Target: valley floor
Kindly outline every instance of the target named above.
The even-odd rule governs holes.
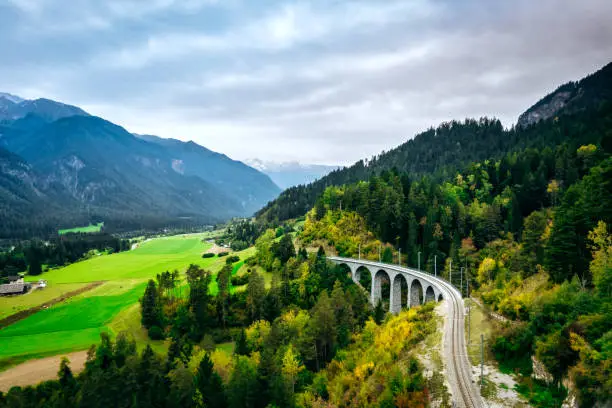
[[[201,258],[212,246],[203,234],[192,234],[153,239],[142,243],[136,249],[115,254],[98,256],[60,268],[49,271],[31,280],[46,279],[49,288],[22,296],[1,299],[2,317],[9,318],[19,312],[34,307],[33,313],[18,321],[12,322],[0,330],[0,369],[3,387],[7,387],[11,378],[15,378],[14,385],[35,383],[42,379],[55,378],[61,356],[68,353],[75,358],[71,365],[74,370],[83,361],[82,357],[91,344],[98,344],[101,331],[116,335],[123,330],[134,336],[139,349],[150,343],[157,352],[166,352],[168,344],[162,341],[151,341],[140,324],[139,299],[143,294],[146,281],[165,271],[179,270],[183,280],[185,269],[191,264],[196,264],[216,274],[225,263],[225,257]],[[242,261],[235,265],[236,272],[244,264],[243,260],[252,255],[254,248],[236,253]],[[78,291],[72,296],[66,296],[71,291],[90,287],[95,282],[104,281],[101,285],[82,292]],[[214,295],[217,289],[214,279],[209,288]],[[186,290],[184,285],[179,285],[178,292]],[[50,304],[59,295],[60,301]]]

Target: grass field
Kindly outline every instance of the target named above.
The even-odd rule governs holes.
[[[195,234],[154,239],[141,243],[139,247],[131,251],[108,255],[102,255],[64,267],[49,271],[31,280],[46,279],[49,283],[49,292],[34,293],[20,297],[2,298],[2,312],[9,316],[14,309],[36,306],[60,295],[62,291],[73,290],[89,282],[106,281],[102,285],[32,315],[0,331],[0,370],[28,359],[87,349],[90,345],[99,343],[100,332],[106,332],[115,335],[124,330],[132,334],[140,348],[150,342],[157,352],[167,351],[167,343],[162,341],[153,342],[148,339],[146,331],[140,326],[140,311],[138,300],[142,295],[148,279],[163,271],[177,269],[183,274],[187,266],[193,262],[216,274],[225,263],[225,257],[204,258],[200,257],[212,244],[202,242],[202,234]],[[236,253],[242,261],[234,267],[237,272],[245,259],[254,253],[254,248]],[[214,294],[218,293],[214,277],[209,290]]]
[[[85,283],[65,283],[63,284],[49,284],[45,289],[35,289],[24,295],[8,297],[0,297],[0,319],[29,308],[40,305],[59,297],[68,292],[76,290],[86,285]]]
[[[87,226],[82,227],[78,227],[67,229],[60,229],[58,232],[59,235],[61,235],[69,233],[91,233],[100,232],[100,231],[104,224],[105,223],[101,222],[97,224],[91,224]]]
[[[115,285],[109,285],[109,292],[105,293],[105,284],[89,293],[82,294],[66,302],[39,312],[0,331],[0,361],[12,358],[36,357],[88,348],[92,344],[99,343],[99,336],[102,331],[109,331],[106,325],[123,309],[136,303],[144,290],[145,283],[130,285],[123,293],[117,293]]]
[[[216,262],[225,262],[215,257],[206,259],[201,258],[201,254],[207,250],[211,244],[202,243],[199,235],[186,235],[181,236],[159,238],[141,243],[139,247],[133,250],[109,255],[101,255],[60,268],[51,270],[38,277],[25,278],[34,281],[40,278],[46,279],[52,283],[72,283],[91,282],[104,280],[142,279],[144,280],[155,277],[156,273],[175,269],[184,270],[191,262],[206,267],[210,267]]]
[[[148,344],[150,344],[154,351],[160,354],[166,354],[169,346],[169,341],[154,341],[148,338],[147,330],[141,326],[141,320],[140,305],[136,303],[121,311],[108,325],[109,332],[115,336],[121,332],[126,332],[133,336],[139,350],[141,350]]]

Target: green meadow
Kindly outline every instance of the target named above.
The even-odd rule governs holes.
[[[138,279],[146,280],[165,270],[184,269],[191,263],[207,267],[218,261],[217,257],[204,259],[200,257],[212,244],[202,243],[199,235],[183,235],[181,236],[158,238],[140,243],[138,248],[133,250],[109,255],[101,255],[60,268],[51,270],[38,277],[31,277],[33,281],[43,278],[53,283],[79,283],[111,280]]]
[[[225,263],[225,257],[201,258],[202,254],[212,246],[202,241],[202,234],[179,236],[159,238],[143,242],[134,250],[108,255],[102,255],[49,271],[30,280],[46,279],[49,283],[50,292],[41,291],[18,297],[2,298],[2,315],[9,315],[15,310],[39,305],[60,295],[66,291],[77,289],[90,282],[105,281],[102,285],[77,295],[0,330],[0,369],[7,367],[28,359],[86,349],[99,342],[99,334],[104,331],[114,335],[124,330],[133,335],[140,348],[149,342],[158,351],[163,351],[168,346],[163,341],[153,342],[148,339],[146,332],[140,325],[140,310],[138,302],[144,291],[147,280],[166,270],[179,270],[183,279],[188,264],[196,264],[216,274]],[[234,274],[243,267],[243,260],[254,254],[254,247],[237,253],[242,260],[234,266]],[[218,290],[214,278],[209,289],[215,295]]]
[[[60,297],[66,293],[75,291],[87,285],[84,283],[60,283],[58,284],[50,284],[44,289],[39,290],[37,289],[33,290],[27,294],[22,296],[4,297],[0,297],[0,320],[8,316],[31,307],[37,306]]]
[[[87,226],[82,227],[78,227],[67,229],[60,229],[58,232],[59,235],[61,235],[69,233],[91,233],[100,232],[104,224],[105,223],[101,222],[97,224],[91,224]]]

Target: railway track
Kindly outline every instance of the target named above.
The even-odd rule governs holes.
[[[485,406],[482,399],[478,388],[473,381],[471,364],[469,360],[465,343],[465,335],[464,318],[465,310],[462,296],[458,290],[448,282],[442,279],[420,271],[395,265],[376,262],[344,258],[350,261],[404,273],[434,281],[442,292],[450,310],[446,319],[444,329],[444,352],[447,363],[447,377],[453,396],[453,407],[480,408]],[[338,261],[342,262],[343,258],[334,257]]]
[[[449,321],[451,327],[450,332],[450,341],[446,342],[450,344],[450,353],[447,353],[450,358],[449,364],[452,368],[454,375],[456,390],[453,394],[454,396],[454,406],[461,407],[480,407],[484,406],[479,391],[473,382],[473,378],[471,372],[471,364],[467,356],[467,350],[465,345],[464,328],[464,311],[463,300],[455,296],[451,295],[449,301],[452,302],[452,312]]]

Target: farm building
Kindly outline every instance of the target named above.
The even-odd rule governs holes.
[[[17,295],[26,293],[31,287],[30,283],[19,282],[21,283],[12,283],[8,284],[0,285],[0,296]]]

